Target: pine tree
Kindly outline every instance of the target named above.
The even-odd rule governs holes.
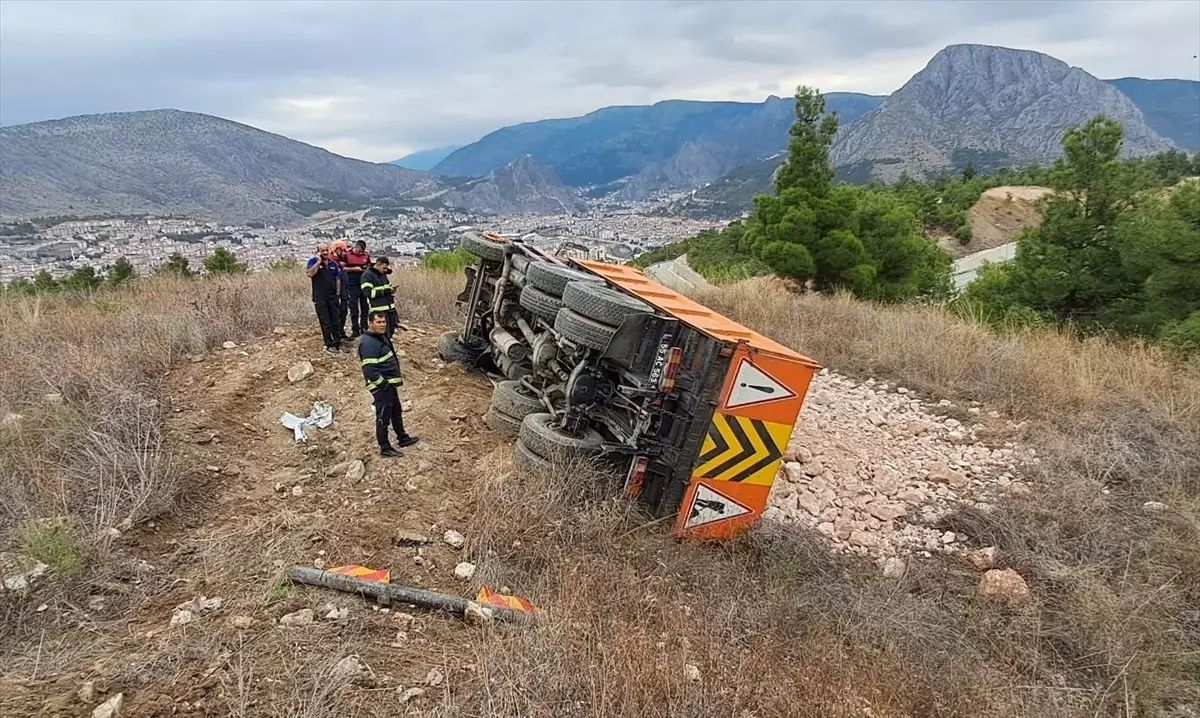
[[[227,274],[242,274],[247,272],[247,264],[239,262],[234,254],[225,247],[218,247],[214,252],[204,259],[204,267],[207,273],[212,275]]]

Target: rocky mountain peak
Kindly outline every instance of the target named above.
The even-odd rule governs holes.
[[[859,173],[893,181],[904,172],[918,176],[957,169],[971,161],[979,170],[1049,161],[1061,154],[1060,142],[1065,131],[1100,113],[1122,122],[1126,130],[1125,154],[1135,156],[1172,149],[1173,145],[1150,129],[1135,104],[1111,85],[1044,53],[984,45],[952,45],[938,52],[922,70],[876,108],[842,131],[830,155],[836,166],[857,166]]]
[[[577,192],[565,186],[552,168],[540,163],[530,154],[523,154],[503,167],[493,170],[484,178],[470,181],[443,197],[448,204],[473,208],[479,211],[501,214],[517,212],[548,213],[577,212],[585,209],[585,204]]]

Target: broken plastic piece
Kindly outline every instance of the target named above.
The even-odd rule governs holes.
[[[333,408],[330,404],[320,401],[316,401],[308,416],[302,418],[289,412],[282,413],[280,422],[283,427],[294,430],[295,440],[298,444],[307,441],[307,430],[314,428],[327,428],[332,424]]]

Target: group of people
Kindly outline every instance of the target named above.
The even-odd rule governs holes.
[[[371,259],[364,241],[358,239],[352,247],[341,239],[330,244],[318,244],[315,256],[308,260],[305,271],[312,283],[312,299],[320,326],[326,351],[333,354],[345,354],[344,343],[360,336],[357,351],[366,387],[371,393],[375,409],[375,433],[382,457],[393,458],[403,455],[397,450],[417,443],[419,438],[405,431],[398,388],[403,382],[392,338],[398,324],[394,294],[390,281],[390,262],[386,255]],[[396,433],[397,446],[390,442],[389,428]],[[345,332],[346,320],[350,318],[350,335]]]

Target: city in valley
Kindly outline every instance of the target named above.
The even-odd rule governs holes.
[[[58,278],[88,265],[101,274],[123,256],[140,274],[151,272],[175,253],[185,257],[193,268],[201,269],[205,257],[223,246],[254,271],[264,269],[278,260],[303,259],[312,255],[315,244],[336,239],[364,240],[372,253],[389,255],[400,265],[418,264],[427,253],[456,248],[462,231],[473,228],[523,240],[566,255],[624,264],[643,252],[726,223],[647,215],[634,210],[608,209],[561,215],[527,214],[483,217],[459,210],[416,208],[399,213],[368,209],[346,212],[323,212],[313,215],[302,226],[284,228],[258,222],[234,225],[185,218],[149,216],[110,216],[95,218],[41,218],[0,223],[0,284],[31,277],[43,270]]]

